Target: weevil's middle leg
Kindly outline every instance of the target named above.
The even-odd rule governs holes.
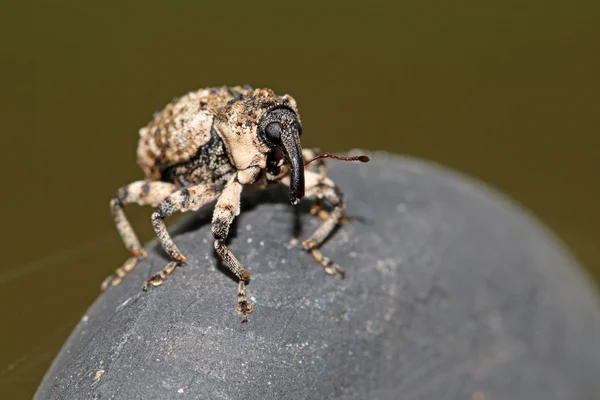
[[[136,203],[143,206],[145,205],[156,206],[166,197],[176,189],[175,185],[166,182],[146,181],[137,181],[127,185],[123,186],[118,190],[117,195],[110,203],[111,212],[118,231],[125,245],[129,250],[132,255],[125,263],[103,281],[101,285],[101,290],[104,291],[110,286],[114,286],[118,285],[127,273],[133,270],[136,265],[138,260],[147,257],[146,253],[140,243],[131,225],[124,214],[123,207],[129,204]]]
[[[164,219],[177,211],[194,211],[218,197],[221,192],[221,187],[217,185],[198,184],[175,191],[161,202],[157,210],[152,216],[152,225],[161,245],[165,251],[170,256],[171,260],[165,268],[148,279],[143,286],[143,290],[147,290],[151,286],[158,286],[163,283],[164,279],[173,272],[176,266],[187,260],[177,247],[167,230]]]

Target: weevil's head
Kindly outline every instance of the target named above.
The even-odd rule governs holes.
[[[302,125],[296,112],[291,108],[285,105],[281,105],[270,109],[264,113],[258,125],[258,133],[263,142],[267,145],[275,157],[283,157],[290,164],[290,184],[289,199],[292,204],[297,204],[304,195],[305,191],[304,172],[304,163],[300,138],[302,131]]]
[[[263,168],[268,168],[267,164],[280,166],[284,162],[289,163],[290,177],[290,189],[289,196],[291,204],[297,204],[304,195],[304,163],[300,141],[302,129],[295,100],[290,95],[278,96],[270,89],[255,89],[229,102],[217,111],[214,127],[224,142],[231,162],[239,170],[245,169],[253,165],[259,165]]]

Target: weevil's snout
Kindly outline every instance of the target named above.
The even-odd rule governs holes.
[[[285,151],[291,166],[290,189],[289,196],[291,204],[296,204],[303,198],[305,193],[304,170],[304,162],[298,133],[293,131],[289,133],[282,135],[282,140]]]
[[[304,170],[304,163],[300,141],[300,137],[302,129],[295,112],[287,107],[282,107],[271,110],[264,115],[260,124],[259,130],[262,138],[269,147],[274,150],[279,149],[283,151],[287,160],[291,166],[289,199],[292,204],[296,204],[303,198],[305,193]]]

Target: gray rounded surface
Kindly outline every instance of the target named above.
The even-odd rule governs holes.
[[[297,246],[288,249],[290,237],[306,238],[320,222],[308,213],[308,201],[291,208],[284,190],[246,196],[230,242],[231,248],[253,275],[247,293],[256,308],[245,325],[234,311],[237,284],[218,264],[212,248],[209,207],[174,228],[176,243],[189,260],[160,286],[142,293],[142,282],[168,262],[155,241],[148,246],[149,256],[123,282],[98,298],[69,338],[39,387],[35,399],[462,399],[480,398],[491,399],[592,399],[600,390],[600,309],[597,297],[582,275],[579,266],[554,237],[517,207],[477,182],[424,162],[373,152],[371,164],[330,163],[331,176],[345,192],[349,212],[357,219],[341,226],[321,249],[346,269],[347,279],[329,275]]]

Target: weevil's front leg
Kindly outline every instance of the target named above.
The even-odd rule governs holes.
[[[143,290],[147,290],[149,286],[157,286],[163,283],[164,279],[173,272],[176,266],[187,259],[178,249],[167,230],[164,219],[176,211],[194,211],[217,198],[221,192],[221,187],[217,185],[198,184],[190,187],[179,189],[170,195],[160,203],[157,210],[152,216],[152,225],[159,240],[163,248],[170,257],[172,261],[168,263],[165,268],[150,278],[144,283]]]
[[[310,213],[319,217],[323,222],[329,218],[329,213],[327,210],[323,209],[324,205],[322,199],[317,198],[310,209]],[[319,175],[320,179],[326,179],[328,171],[327,165],[325,159],[318,159],[307,168],[312,168],[312,171],[317,172]],[[317,156],[320,152],[318,148],[313,148],[309,149],[303,149],[303,157],[305,161],[310,160]]]
[[[213,214],[212,225],[212,233],[215,239],[214,246],[217,253],[223,262],[233,273],[239,279],[238,296],[238,303],[236,310],[244,316],[243,322],[247,322],[247,314],[253,311],[253,306],[247,302],[246,297],[245,282],[250,278],[250,274],[242,265],[229,249],[225,243],[228,235],[230,226],[234,219],[240,212],[240,198],[242,190],[244,184],[249,184],[254,182],[260,171],[259,167],[251,167],[247,169],[239,171],[230,179],[218,200]]]
[[[327,182],[328,167],[325,159],[318,159],[307,168],[312,168],[312,171],[317,173],[319,177],[318,180],[313,182],[317,182],[316,186],[322,182]],[[319,217],[323,222],[329,218],[329,211],[324,209],[324,203],[322,198],[317,198],[310,209],[310,213]],[[303,157],[305,161],[311,160],[321,152],[318,148],[313,148],[311,149],[303,149]],[[344,216],[341,222],[348,217]]]
[[[241,279],[238,284],[238,304],[236,310],[238,314],[243,315],[242,323],[248,322],[247,314],[253,312],[254,306],[247,301],[245,282]]]
[[[344,216],[343,211],[345,206],[341,201],[340,192],[330,188],[331,192],[325,195],[328,199],[339,199],[340,202],[336,203],[333,210],[329,214],[329,215],[311,236],[302,242],[302,245],[305,250],[309,251],[315,260],[324,268],[327,273],[332,274],[338,273],[344,279],[346,275],[346,273],[339,265],[329,258],[323,255],[319,247],[335,228],[339,224],[344,220]]]
[[[175,185],[169,183],[153,181],[136,181],[119,189],[115,198],[111,200],[110,205],[112,215],[119,233],[125,245],[132,255],[127,261],[112,274],[104,280],[101,286],[101,290],[104,291],[110,286],[114,286],[118,285],[126,274],[134,268],[138,260],[146,257],[146,253],[140,243],[131,225],[124,214],[123,207],[129,204],[136,203],[142,206],[148,205],[156,207],[165,198],[176,189]]]
[[[324,268],[327,273],[332,274],[338,273],[343,278],[345,278],[345,271],[333,261],[322,254],[319,247],[332,232],[338,224],[344,220],[344,216],[343,212],[345,208],[341,190],[336,186],[332,180],[321,174],[310,171],[305,171],[305,197],[315,197],[319,205],[324,201],[328,203],[333,207],[332,211],[323,216],[319,215],[324,221],[310,237],[302,242],[302,246],[306,251],[310,252],[314,259]],[[287,183],[286,178],[282,182]]]

